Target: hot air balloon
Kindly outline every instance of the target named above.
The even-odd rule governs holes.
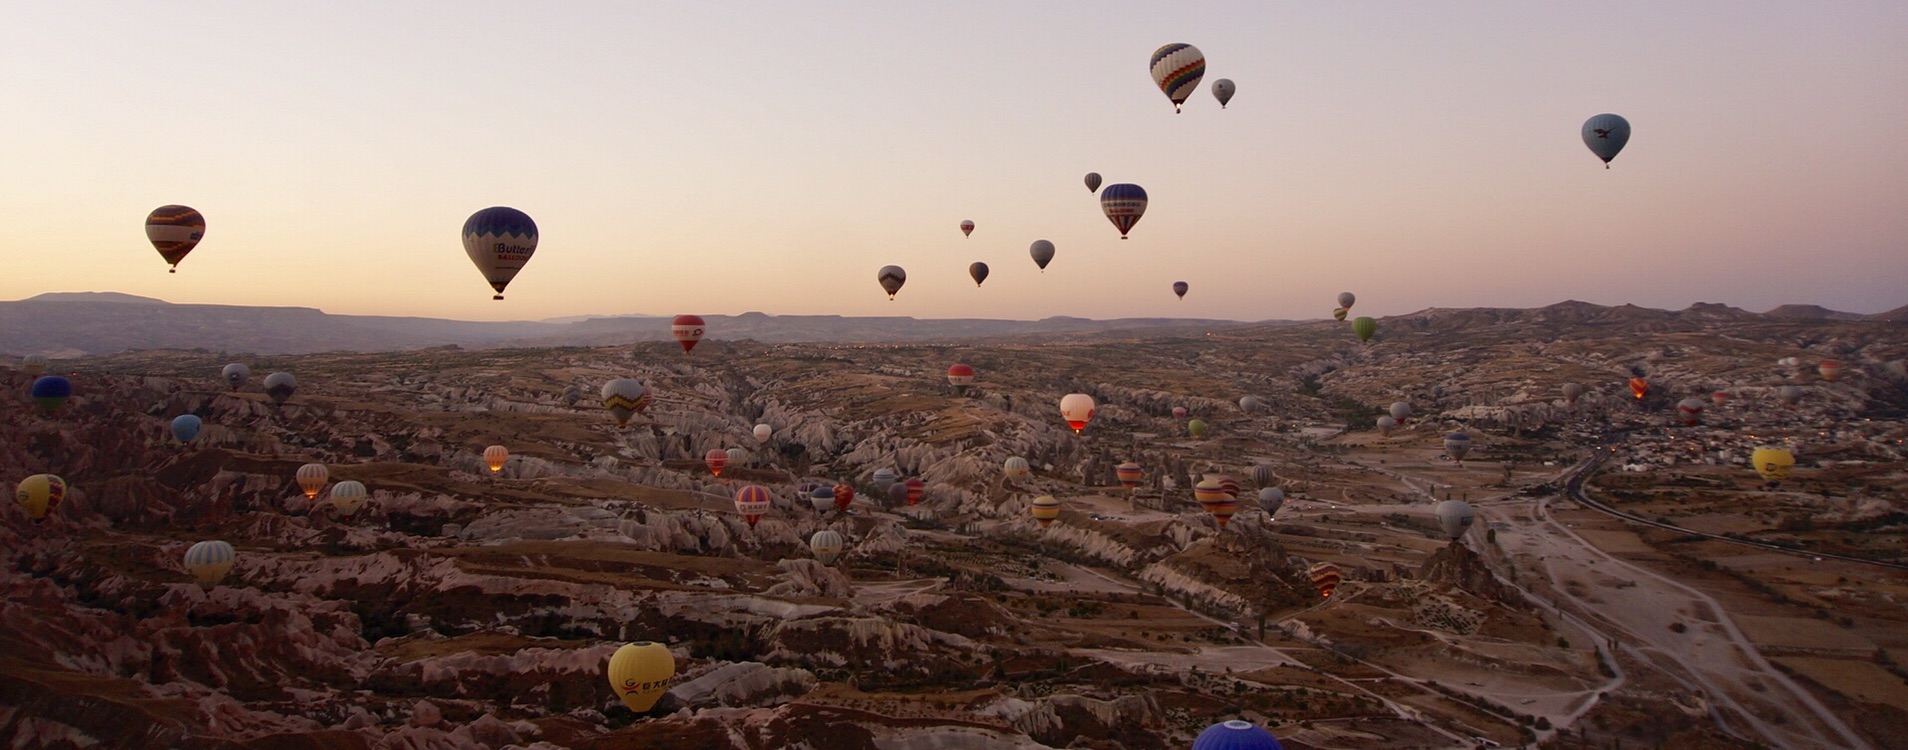
[[[1677,412],[1684,426],[1694,426],[1700,423],[1705,404],[1702,400],[1695,398],[1685,398],[1677,403]]]
[[[1329,562],[1320,562],[1311,566],[1308,571],[1309,578],[1322,597],[1330,598],[1341,581],[1341,575],[1337,566]]]
[[[1143,471],[1141,466],[1135,462],[1128,461],[1122,463],[1115,467],[1116,478],[1123,487],[1130,490],[1137,488],[1143,481]]]
[[[1174,407],[1171,411],[1173,417],[1177,419],[1182,419],[1186,417],[1189,411],[1184,407]]]
[[[1092,398],[1086,394],[1075,393],[1064,396],[1059,403],[1061,414],[1069,427],[1079,434],[1095,414],[1096,407]]]
[[[483,452],[484,461],[493,474],[499,473],[506,463],[509,455],[506,447],[501,445],[490,445]]]
[[[1389,405],[1388,410],[1389,415],[1395,419],[1401,421],[1409,418],[1413,413],[1413,408],[1408,402],[1398,401]]]
[[[955,389],[958,394],[965,394],[974,382],[975,375],[972,366],[960,363],[950,366],[947,372],[947,380]]]
[[[174,418],[170,425],[171,432],[175,438],[181,442],[191,442],[201,430],[202,421],[197,415],[185,414]]]
[[[713,476],[719,477],[729,460],[726,450],[713,448],[705,453],[705,463]]]
[[[227,382],[229,389],[234,391],[238,390],[249,376],[249,369],[244,363],[231,363],[224,366],[221,371],[222,378]]]
[[[1474,524],[1474,511],[1468,503],[1457,500],[1446,500],[1436,504],[1434,513],[1445,536],[1452,540],[1458,539]]]
[[[639,381],[627,378],[620,378],[607,381],[601,389],[601,396],[604,407],[608,410],[618,426],[625,426],[631,417],[646,411],[652,399],[648,389]]]
[[[1206,422],[1196,418],[1188,421],[1187,426],[1188,434],[1194,439],[1202,439],[1207,432],[1208,426]]]
[[[293,375],[287,372],[274,372],[267,376],[263,383],[264,391],[275,405],[281,405],[288,401],[294,394],[297,388],[297,384]]]
[[[1205,72],[1206,63],[1202,53],[1193,45],[1182,43],[1171,43],[1158,48],[1151,57],[1150,70],[1153,80],[1174,105],[1176,114],[1181,106],[1197,88]]]
[[[349,517],[354,514],[364,505],[368,495],[367,487],[356,480],[343,480],[332,487],[329,496],[333,506],[341,516]]]
[[[50,415],[55,413],[72,395],[72,384],[65,376],[51,375],[44,375],[35,379],[30,388],[30,396],[44,413]]]
[[[818,514],[824,514],[829,510],[834,507],[835,501],[834,489],[830,486],[817,486],[807,492],[812,505]]]
[[[1727,393],[1723,391],[1716,391],[1711,394],[1711,400],[1714,405],[1718,407],[1725,405],[1729,397]]]
[[[323,489],[328,482],[328,468],[322,463],[307,463],[299,468],[296,472],[295,477],[298,484],[308,499],[314,499],[319,491]]]
[[[882,288],[886,291],[892,301],[896,294],[906,281],[906,273],[901,267],[894,265],[887,265],[878,270],[877,279]]]
[[[1243,412],[1250,414],[1264,409],[1265,405],[1264,401],[1256,396],[1248,395],[1240,399],[1239,406]]]
[[[965,236],[971,236],[971,233],[975,227],[973,220],[963,220],[959,225],[961,230]]]
[[[890,468],[885,467],[876,470],[872,475],[871,482],[878,493],[885,494],[899,479],[898,474]]]
[[[25,510],[33,524],[40,524],[59,507],[67,491],[67,486],[63,479],[53,474],[37,474],[26,477],[18,484],[16,490],[16,501]]]
[[[1336,300],[1339,307],[1348,311],[1352,308],[1355,302],[1356,298],[1354,293],[1347,291],[1338,294]]]
[[[1348,315],[1348,310],[1342,307],[1338,307],[1333,309],[1332,316],[1334,320],[1342,322],[1346,320]]]
[[[1792,453],[1784,448],[1767,446],[1758,448],[1752,453],[1751,462],[1753,467],[1760,476],[1772,484],[1778,483],[1788,477],[1795,463],[1795,459]]]
[[[28,377],[38,377],[45,371],[47,364],[46,357],[36,354],[31,354],[24,357],[22,361],[22,370]]]
[[[1647,393],[1649,387],[1647,379],[1640,376],[1630,378],[1628,384],[1633,393],[1634,397],[1639,400],[1643,399]]]
[[[1398,421],[1388,415],[1378,417],[1375,421],[1375,427],[1380,430],[1382,435],[1389,436],[1394,429],[1398,426]]]
[[[1242,491],[1242,487],[1238,481],[1227,475],[1220,475],[1215,478],[1219,483],[1223,492],[1224,492],[1235,500]]]
[[[1195,499],[1204,509],[1218,517],[1215,507],[1220,504],[1231,503],[1231,508],[1225,510],[1225,517],[1227,521],[1236,509],[1236,498],[1227,492],[1226,488],[1218,478],[1209,476],[1196,483],[1193,489]],[[1219,524],[1224,527],[1224,520]]]
[[[189,548],[183,558],[184,566],[202,588],[208,590],[214,587],[228,574],[235,564],[235,551],[228,542],[216,541],[200,541]]]
[[[856,495],[854,488],[846,483],[839,483],[833,486],[834,506],[837,511],[845,513],[850,507]]]
[[[1197,736],[1191,750],[1282,750],[1282,745],[1270,732],[1263,728],[1242,720],[1229,720],[1209,726]]]
[[[1777,394],[1780,400],[1787,405],[1792,406],[1798,404],[1805,392],[1802,387],[1790,385],[1778,387]]]
[[[466,253],[496,293],[493,300],[502,300],[505,288],[533,255],[538,243],[538,229],[533,220],[523,212],[513,208],[499,206],[483,209],[471,215],[464,225],[461,234]]]
[[[1278,487],[1265,487],[1258,492],[1258,499],[1261,507],[1266,513],[1268,517],[1274,516],[1283,505],[1286,498],[1284,490]]]
[[[1455,461],[1460,464],[1470,449],[1472,440],[1469,435],[1460,431],[1447,434],[1444,439],[1445,452]]]
[[[734,496],[734,504],[737,511],[743,518],[750,528],[754,528],[761,517],[770,509],[772,497],[768,489],[759,485],[747,485],[737,490]]]
[[[628,708],[639,714],[648,712],[665,693],[675,672],[675,661],[670,651],[660,643],[639,641],[623,645],[610,657],[606,672],[610,684],[616,694]]]
[[[1060,514],[1061,503],[1056,498],[1046,495],[1042,495],[1033,500],[1030,507],[1030,513],[1042,528],[1047,528]]]
[[[729,464],[737,466],[746,466],[749,459],[749,453],[745,448],[736,447],[726,449],[725,452],[727,456]]]
[[[1224,110],[1236,91],[1234,83],[1229,79],[1222,78],[1213,82],[1211,90],[1216,99],[1221,103]]]
[[[1183,299],[1189,289],[1188,283],[1184,281],[1177,281],[1172,284],[1172,290],[1179,299]]]
[[[1100,174],[1096,172],[1090,172],[1085,175],[1085,183],[1088,188],[1090,193],[1098,191],[1103,179]]]
[[[1261,487],[1265,487],[1273,485],[1276,480],[1275,471],[1273,465],[1261,463],[1256,465],[1252,468],[1251,474],[1254,484]]]
[[[1049,240],[1041,239],[1033,242],[1030,246],[1030,255],[1039,268],[1043,271],[1053,259],[1055,252],[1055,245]]]
[[[1604,161],[1608,170],[1610,163],[1625,146],[1631,134],[1630,124],[1622,116],[1606,113],[1590,117],[1582,126],[1582,137],[1587,147],[1597,156]]]
[[[1569,382],[1562,385],[1562,393],[1565,398],[1567,403],[1573,404],[1585,393],[1585,388],[1581,383]]]
[[[1835,382],[1840,376],[1843,370],[1843,366],[1840,362],[1833,360],[1824,360],[1818,366],[1818,372],[1824,381],[1831,382]]]
[[[968,269],[970,276],[976,283],[979,288],[989,274],[989,268],[985,262],[975,262],[970,264]]]
[[[202,240],[205,230],[205,220],[197,210],[181,205],[166,205],[153,210],[146,219],[145,230],[149,240],[165,261],[171,266],[169,273],[176,273],[176,266]]]
[[[844,537],[838,532],[832,529],[822,529],[812,535],[809,544],[812,554],[824,565],[831,565],[838,558],[844,547]]]
[[[907,498],[907,487],[899,483],[891,484],[886,493],[887,498],[890,505],[898,505],[905,502]]]
[[[1352,321],[1352,330],[1361,342],[1368,342],[1376,332],[1377,326],[1375,320],[1369,317],[1360,316]]]
[[[773,433],[773,428],[769,425],[764,423],[755,425],[752,431],[752,436],[759,442],[767,442],[771,437]]]
[[[905,489],[905,499],[908,505],[917,505],[924,496],[925,488],[925,482],[919,478],[911,477],[902,482],[902,485]]]
[[[1031,475],[1031,468],[1029,462],[1023,457],[1011,457],[1005,460],[1003,467],[1003,474],[1009,478],[1023,478]]]
[[[1121,183],[1107,186],[1101,193],[1101,203],[1104,214],[1120,232],[1122,240],[1127,239],[1127,234],[1145,213],[1148,203],[1147,191],[1135,184]]]
[[[672,335],[682,348],[685,353],[690,352],[701,339],[705,331],[705,322],[700,316],[686,314],[675,316],[672,322]]]

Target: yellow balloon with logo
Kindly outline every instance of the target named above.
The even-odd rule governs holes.
[[[672,654],[663,644],[652,642],[633,642],[620,647],[610,658],[607,669],[607,676],[610,684],[624,704],[637,713],[645,713],[653,707],[667,690],[675,671],[675,662]]]
[[[48,515],[56,511],[66,494],[66,484],[60,477],[50,474],[37,474],[28,477],[19,483],[16,489],[16,500],[27,513],[33,524],[43,523]]]
[[[1779,482],[1787,478],[1795,463],[1795,458],[1789,450],[1775,447],[1761,447],[1754,451],[1751,458],[1752,465],[1758,474],[1771,483]]]

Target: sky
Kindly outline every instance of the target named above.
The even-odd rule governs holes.
[[[924,318],[1195,317],[1250,320],[1326,318],[1340,290],[1359,295],[1353,314],[1396,315],[1431,307],[1536,307],[1569,299],[1672,309],[1713,301],[1759,311],[1794,302],[1872,314],[1908,303],[1908,3],[1878,2],[1096,2],[402,2],[182,2],[17,3],[0,26],[0,225],[10,227],[0,300],[58,291],[115,291],[186,303],[315,307],[333,313],[518,321],[577,315],[770,314],[902,315]],[[540,246],[499,302],[464,253],[458,231],[469,214],[494,204],[521,208],[539,224]],[[205,214],[207,235],[173,275],[145,238],[144,215],[174,202]],[[1152,50],[1174,41],[1197,45],[1209,65],[1200,90],[1178,115],[1147,73]],[[1088,171],[1146,188],[1151,206],[1124,242],[1082,180]],[[1634,135],[1609,170],[1582,145],[1581,123],[1603,111],[1626,116]],[[891,302],[874,279],[884,264],[905,267],[909,281]],[[1223,111],[1207,89],[1218,77],[1234,80],[1238,93]],[[1037,238],[1058,248],[1044,273],[1027,254]],[[978,289],[965,270],[977,260],[993,270]]]

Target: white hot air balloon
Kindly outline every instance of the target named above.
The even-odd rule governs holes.
[[[810,543],[810,549],[818,561],[825,565],[831,565],[838,558],[844,547],[844,538],[839,532],[832,529],[821,529],[811,536]]]
[[[773,434],[773,428],[769,425],[764,423],[755,425],[752,431],[753,437],[759,442],[767,442]]]
[[[1074,393],[1065,396],[1061,399],[1059,404],[1062,417],[1076,434],[1080,433],[1096,413],[1096,406],[1094,401],[1088,394]]]
[[[1455,540],[1461,537],[1474,523],[1474,511],[1468,503],[1455,500],[1447,500],[1439,503],[1435,508],[1435,515],[1445,536],[1449,539]]]
[[[228,542],[214,540],[198,542],[188,549],[184,557],[184,566],[203,589],[210,589],[218,584],[231,570],[235,564],[235,550]]]
[[[343,516],[350,516],[354,514],[365,504],[368,494],[366,487],[360,482],[352,480],[346,480],[338,483],[331,488],[330,499],[335,509]]]

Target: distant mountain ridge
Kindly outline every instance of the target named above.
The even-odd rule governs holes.
[[[418,317],[331,315],[314,308],[184,304],[113,292],[48,293],[24,300],[0,302],[0,353],[82,356],[141,349],[197,349],[256,354],[293,354],[335,351],[394,351],[451,345],[479,348],[616,345],[670,339],[667,318],[650,316],[568,317],[542,321],[480,322]],[[707,315],[711,340],[753,340],[769,343],[918,343],[1012,339],[1095,338],[1111,335],[1175,336],[1304,322],[1158,318],[1089,319],[1057,316],[1035,321],[988,319],[920,319],[899,316],[773,315],[750,311],[737,316]],[[1432,308],[1383,319],[1382,331],[1470,329],[1512,323],[1555,330],[1579,326],[1626,325],[1640,330],[1661,330],[1704,322],[1793,320],[1908,322],[1908,306],[1873,315],[1838,312],[1813,305],[1785,305],[1761,314],[1719,304],[1699,303],[1677,312],[1628,305],[1606,306],[1572,300],[1538,308]]]

